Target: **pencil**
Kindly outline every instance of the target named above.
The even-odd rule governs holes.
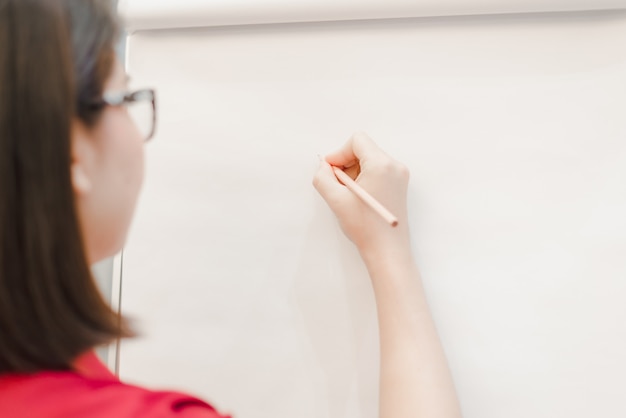
[[[396,227],[398,224],[398,218],[395,216],[379,202],[360,186],[349,176],[343,171],[334,165],[333,168],[334,173],[338,180],[358,197],[374,211],[378,214],[392,227]]]

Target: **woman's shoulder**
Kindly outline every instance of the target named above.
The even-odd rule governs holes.
[[[55,418],[80,418],[84,417],[97,418],[111,417],[122,418],[224,418],[208,403],[189,395],[172,391],[155,391],[121,382],[102,365],[93,354],[89,353],[77,360],[77,371],[58,372],[52,371],[41,372],[31,375],[9,375],[0,377],[0,417],[24,418],[28,417]]]

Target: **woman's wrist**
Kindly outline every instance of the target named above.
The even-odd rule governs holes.
[[[411,267],[415,264],[410,245],[407,239],[407,242],[403,244],[380,243],[367,247],[359,248],[359,252],[364,263],[370,273],[371,273],[380,269],[384,269],[390,266],[402,266]]]

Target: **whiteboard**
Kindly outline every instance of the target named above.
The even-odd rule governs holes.
[[[140,384],[191,391],[238,418],[377,417],[378,347],[374,300],[363,265],[311,184],[319,155],[337,148],[356,130],[363,130],[410,167],[412,174],[409,199],[414,251],[467,418],[626,417],[623,377],[626,373],[626,140],[626,14],[622,12],[588,12],[226,26],[137,31],[128,38],[128,70],[137,85],[158,88],[159,122],[157,137],[147,147],[147,178],[124,255],[121,311],[135,318],[144,336],[121,344],[120,377]]]

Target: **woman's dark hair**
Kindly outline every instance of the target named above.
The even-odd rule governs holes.
[[[109,307],[98,290],[87,261],[75,204],[70,172],[71,158],[71,125],[73,120],[80,120],[88,127],[96,126],[101,110],[85,105],[101,97],[104,84],[112,70],[115,54],[114,49],[120,30],[112,3],[105,0],[0,0],[0,373],[71,369],[73,360],[80,354],[95,347],[132,334],[123,319]]]

